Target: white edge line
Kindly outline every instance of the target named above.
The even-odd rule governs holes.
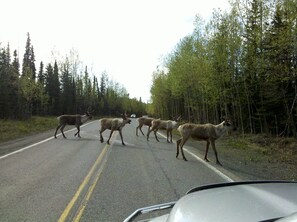
[[[15,151],[2,156],[0,156],[0,160],[15,154],[21,152],[22,152],[33,147],[48,141],[54,139],[54,136],[53,136],[51,137],[50,137],[46,139],[30,145],[23,148],[19,149]],[[82,128],[93,122],[94,121],[90,122],[81,126],[81,128]],[[73,129],[68,130],[63,133],[67,133],[76,129],[77,128],[73,128]],[[61,135],[61,134],[60,132],[57,136]]]
[[[213,166],[209,164],[203,160],[198,156],[190,151],[186,148],[183,149],[196,159],[207,167],[225,180],[229,182],[234,182],[234,180],[229,177],[225,174]],[[158,134],[159,135],[165,138],[167,138],[166,136],[159,132],[157,132]]]
[[[0,157],[0,159],[3,159],[14,154],[18,153],[31,148],[35,146],[50,140],[54,138],[55,137],[51,137],[49,138],[48,138],[42,141],[38,142],[34,144],[32,144],[28,146],[15,151],[7,154]]]

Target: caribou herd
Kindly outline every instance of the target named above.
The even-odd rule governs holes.
[[[143,125],[148,127],[147,136],[147,141],[149,141],[150,132],[154,132],[155,139],[159,142],[157,135],[158,130],[165,130],[166,132],[168,143],[173,143],[172,136],[172,132],[175,128],[181,136],[176,142],[176,158],[178,158],[180,152],[181,152],[183,160],[187,161],[183,151],[183,147],[189,138],[199,141],[205,141],[206,144],[204,160],[208,162],[207,154],[209,149],[210,144],[215,154],[216,164],[221,165],[218,156],[215,144],[215,141],[221,137],[226,132],[233,127],[234,128],[230,120],[225,120],[218,124],[217,125],[209,123],[204,124],[182,123],[181,116],[167,120],[157,119],[144,116],[137,119],[138,120],[138,124],[136,128],[136,136],[138,136],[138,129],[144,137],[144,134],[142,130]],[[106,144],[109,144],[114,131],[118,131],[120,135],[122,144],[125,146],[123,138],[122,130],[127,123],[130,125],[131,121],[125,113],[119,118],[101,118],[99,121],[101,127],[99,131],[100,141],[102,144],[104,141],[102,134],[106,129],[110,130],[110,134]],[[90,112],[87,112],[83,115],[62,115],[58,117],[58,125],[55,132],[54,137],[57,138],[57,132],[60,128],[63,138],[67,139],[63,131],[64,127],[67,125],[76,125],[77,131],[74,135],[80,137],[80,126],[93,118]]]

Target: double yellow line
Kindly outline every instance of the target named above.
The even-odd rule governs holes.
[[[81,194],[83,190],[89,182],[94,172],[99,164],[100,164],[106,153],[108,148],[111,145],[105,145],[102,151],[87,175],[79,187],[77,191],[63,212],[58,220],[58,222],[65,222],[69,214],[77,200]],[[79,221],[83,213],[87,203],[88,202],[99,179],[103,169],[103,167],[101,167],[98,171],[98,172],[93,182],[90,186],[86,194],[85,195],[81,205],[80,206],[75,216],[72,220],[72,221],[77,222]]]

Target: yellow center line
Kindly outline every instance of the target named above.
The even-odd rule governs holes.
[[[72,221],[75,222],[79,222],[82,215],[92,194],[95,187],[100,177],[103,170],[103,166],[99,171],[93,183],[90,187],[87,193],[83,202],[83,203],[78,211],[77,215],[76,215]]]
[[[101,161],[105,154],[109,145],[105,145],[105,146],[103,149],[103,150],[97,159],[89,172],[79,187],[77,191],[67,206],[62,214],[58,220],[58,222],[63,222],[66,220],[69,213],[80,195],[82,191],[86,185],[89,181],[93,173],[97,166]]]

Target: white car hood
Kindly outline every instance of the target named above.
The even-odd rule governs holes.
[[[263,184],[235,185],[208,189],[190,193],[183,197],[175,204],[168,217],[163,221],[172,222],[181,222],[185,221],[190,222],[209,221],[207,222],[214,221],[226,222],[239,221],[243,222],[246,221],[261,221],[276,218],[280,218],[291,214],[297,211],[297,183],[265,183]]]

